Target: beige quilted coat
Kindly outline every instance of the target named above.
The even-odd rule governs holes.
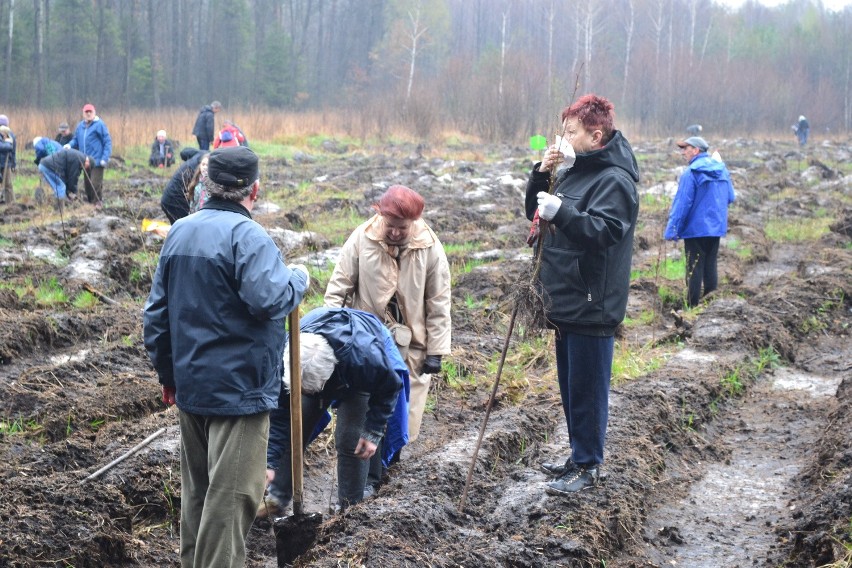
[[[412,331],[412,339],[406,361],[411,377],[411,392],[409,416],[409,442],[417,438],[428,393],[431,376],[419,372],[427,355],[450,355],[451,333],[449,265],[441,243],[436,235],[421,218],[412,224],[408,246],[400,247],[389,246],[383,242],[384,224],[382,216],[377,214],[353,231],[343,247],[325,293],[325,305],[329,307],[349,307],[372,313],[387,323],[386,310],[388,303],[395,292],[406,324]]]

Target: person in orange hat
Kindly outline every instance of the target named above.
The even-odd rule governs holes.
[[[88,202],[93,204],[97,207],[101,207],[103,200],[103,183],[104,171],[108,164],[111,154],[111,138],[107,127],[97,114],[93,104],[88,103],[83,106],[83,118],[77,126],[73,138],[66,146],[81,151],[92,159],[92,167],[89,173],[85,178],[84,185]]]

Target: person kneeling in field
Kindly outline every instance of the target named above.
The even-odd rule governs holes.
[[[306,447],[330,421],[327,411],[330,405],[337,408],[335,439],[337,455],[338,499],[341,510],[363,500],[369,472],[381,469],[408,440],[408,370],[390,333],[378,318],[369,313],[349,308],[317,308],[308,313],[300,322],[300,360],[302,376],[302,413],[303,443]],[[285,348],[285,369],[278,409],[271,412],[267,464],[268,495],[258,509],[258,518],[280,515],[292,499],[292,472],[291,468],[289,346]]]

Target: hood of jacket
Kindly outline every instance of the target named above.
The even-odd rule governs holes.
[[[703,178],[711,180],[719,180],[726,179],[729,175],[726,167],[723,162],[720,162],[713,159],[706,153],[700,153],[692,159],[688,167],[691,170],[699,177],[699,182]]]
[[[629,144],[620,131],[616,129],[611,140],[602,148],[589,152],[577,154],[575,163],[571,169],[561,173],[559,181],[570,171],[582,172],[586,170],[597,171],[613,166],[623,169],[637,183],[639,179],[639,168],[634,154]]]

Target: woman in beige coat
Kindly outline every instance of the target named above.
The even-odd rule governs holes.
[[[425,203],[421,195],[406,187],[398,185],[390,187],[373,207],[378,213],[354,230],[344,245],[326,291],[324,304],[328,307],[349,307],[376,314],[391,329],[410,372],[409,443],[418,437],[432,374],[440,372],[442,356],[450,353],[451,331],[449,265],[442,245],[435,233],[421,218]]]

